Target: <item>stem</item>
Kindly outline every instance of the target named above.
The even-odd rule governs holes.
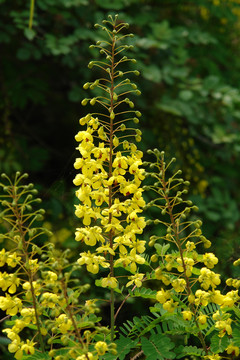
[[[143,350],[140,351],[136,354],[134,354],[136,355],[129,360],[135,360],[141,356],[141,355],[145,355],[144,354]]]
[[[61,281],[61,282],[63,290],[63,293],[66,300],[67,305],[66,309],[68,312],[73,325],[75,331],[75,335],[78,340],[82,345],[84,348],[84,344],[83,341],[81,337],[79,328],[77,327],[77,323],[76,323],[72,309],[69,303],[69,300],[66,287],[66,284],[63,278]]]
[[[34,14],[34,10],[35,0],[31,0],[30,4],[30,8],[29,23],[29,29],[32,29],[32,26]]]
[[[114,92],[114,62],[115,40],[115,36],[113,32],[112,38],[111,61],[111,66],[110,79],[111,83],[110,92],[110,115],[113,110],[114,106],[113,94]],[[114,291],[111,287],[110,300],[110,319],[111,337],[111,341],[115,340],[114,339],[114,302],[115,300]],[[109,172],[108,174],[110,179],[112,175],[112,167],[113,145],[113,133],[114,135],[113,126],[113,119],[109,115],[110,121],[110,132],[109,136],[110,146]],[[110,276],[114,278],[114,259],[112,254],[110,254]],[[109,209],[111,208],[112,204],[112,185],[110,185],[109,188]],[[113,247],[113,233],[112,228],[109,234],[109,243],[112,250]],[[110,212],[109,217],[109,223],[111,223],[112,219],[112,215]],[[114,23],[113,29],[115,29],[115,25]]]
[[[127,295],[126,296],[118,308],[118,310],[117,310],[114,318],[116,322],[116,319],[120,311],[124,304],[131,295],[130,293]],[[132,291],[134,291],[137,286],[135,284],[134,287],[133,286]]]

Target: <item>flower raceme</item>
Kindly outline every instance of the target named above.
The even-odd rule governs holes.
[[[143,171],[140,167],[142,163],[141,158],[142,155],[133,144],[128,144],[132,149],[128,156],[124,155],[119,151],[115,154],[112,149],[112,172],[110,177],[108,172],[110,165],[110,145],[108,148],[103,142],[96,146],[93,145],[93,137],[85,135],[93,133],[89,129],[91,125],[88,123],[88,131],[83,131],[84,135],[78,135],[76,139],[82,139],[78,149],[83,157],[76,160],[75,167],[82,172],[74,178],[74,184],[80,188],[75,193],[81,203],[77,205],[75,213],[77,217],[82,218],[83,225],[85,226],[76,230],[76,240],[85,242],[85,244],[92,247],[97,245],[96,253],[82,253],[78,263],[87,265],[88,271],[95,273],[99,271],[99,264],[104,267],[109,267],[101,253],[105,256],[107,254],[115,255],[115,250],[119,249],[119,256],[118,263],[125,263],[132,264],[132,271],[135,271],[135,263],[142,263],[143,259],[137,253],[141,254],[145,249],[143,240],[138,240],[136,235],[141,234],[145,225],[144,217],[139,216],[145,203],[142,196],[143,189],[139,186],[144,178]],[[113,237],[113,244],[109,247],[109,234],[111,233]],[[111,189],[111,202],[109,195],[109,189]],[[92,123],[92,116],[88,122]],[[98,225],[92,225],[93,222]],[[132,180],[129,176],[133,176]]]
[[[78,134],[77,139],[81,139],[81,143],[77,149],[81,152],[82,158],[78,158],[75,163],[75,167],[82,172],[76,175],[73,183],[80,188],[76,192],[76,196],[80,200],[80,204],[76,206],[76,216],[82,219],[84,227],[76,229],[76,241],[82,241],[87,245],[92,247],[97,245],[96,253],[81,253],[81,257],[78,262],[81,265],[86,263],[88,271],[95,273],[99,272],[99,264],[103,267],[110,267],[105,260],[105,254],[115,255],[115,251],[119,250],[119,257],[116,264],[121,263],[126,265],[130,264],[131,270],[135,272],[136,264],[144,262],[140,255],[145,249],[143,240],[138,240],[136,235],[141,234],[145,225],[144,217],[139,216],[145,203],[142,196],[141,182],[144,178],[143,171],[140,167],[142,163],[141,159],[142,155],[133,144],[126,144],[132,149],[128,155],[124,155],[119,151],[115,152],[111,149],[112,156],[110,158],[110,145],[107,147],[104,143],[100,143],[99,146],[93,146],[93,136],[87,136],[86,133],[91,135],[94,129],[90,129],[93,118],[89,117],[88,131],[83,131],[84,135]],[[113,238],[110,246],[109,238],[110,232]],[[109,169],[110,165],[113,169],[109,177]],[[111,200],[109,194],[111,188]]]
[[[150,168],[156,167],[157,171],[145,174],[154,178],[154,184],[145,186],[159,196],[151,201],[148,206],[154,206],[158,208],[164,217],[148,223],[160,224],[167,229],[162,232],[162,236],[151,236],[149,245],[154,246],[157,252],[150,257],[153,264],[154,279],[161,280],[160,290],[156,294],[156,300],[163,309],[169,313],[179,315],[178,309],[181,309],[181,318],[193,325],[200,331],[196,332],[206,354],[210,352],[204,359],[217,359],[218,355],[211,354],[211,350],[207,349],[204,336],[200,330],[208,328],[210,323],[220,339],[225,337],[226,346],[225,350],[228,354],[239,355],[239,350],[234,342],[227,347],[229,339],[234,333],[234,318],[231,311],[239,302],[238,290],[240,283],[238,279],[227,279],[226,284],[235,288],[224,294],[216,288],[221,284],[220,275],[213,270],[218,261],[217,257],[211,252],[203,254],[198,253],[197,246],[201,242],[206,249],[212,244],[203,236],[200,228],[203,223],[199,220],[193,221],[187,220],[187,216],[194,207],[191,202],[186,202],[185,208],[182,194],[186,193],[186,189],[181,191],[182,185],[188,186],[187,182],[177,178],[178,172],[168,179],[166,171],[171,163],[165,163],[163,151],[161,154],[157,149],[153,151],[157,159],[156,163],[150,162]],[[163,240],[171,243],[172,247],[168,244],[159,245],[158,240]],[[220,309],[213,314],[213,308]],[[167,252],[170,247],[171,251]],[[187,301],[183,301],[185,297]]]
[[[95,61],[90,63],[89,67],[95,66],[100,68],[106,76],[92,83],[87,83],[82,87],[92,89],[96,87],[102,95],[91,99],[83,99],[82,104],[99,105],[104,108],[103,113],[92,113],[80,118],[80,125],[85,126],[84,130],[79,131],[75,138],[79,144],[77,148],[80,155],[75,161],[74,166],[79,172],[73,182],[78,188],[76,195],[79,201],[75,211],[76,216],[82,220],[82,226],[76,229],[75,240],[83,242],[91,249],[81,253],[77,264],[85,264],[89,272],[96,274],[102,269],[108,269],[108,276],[102,279],[102,287],[116,288],[119,280],[114,276],[113,267],[122,266],[132,273],[136,272],[139,265],[145,262],[142,255],[145,250],[145,241],[138,238],[142,233],[145,226],[145,219],[141,215],[145,202],[142,196],[143,191],[141,184],[144,177],[144,171],[141,167],[143,154],[129,138],[135,136],[136,141],[141,141],[141,131],[127,126],[129,122],[137,123],[141,112],[133,110],[135,104],[124,96],[129,93],[140,93],[136,86],[128,79],[124,79],[125,73],[118,68],[122,62],[134,61],[120,54],[129,46],[123,45],[123,40],[127,35],[121,35],[120,31],[127,24],[117,24],[116,20],[111,19],[108,23],[113,30],[103,27],[111,41],[102,41],[95,46],[100,49],[100,53],[106,55],[106,62]],[[142,276],[133,277],[129,276],[128,286],[132,284],[141,285]],[[129,106],[131,110],[118,110],[124,103]],[[132,73],[139,74],[135,71],[126,71]]]

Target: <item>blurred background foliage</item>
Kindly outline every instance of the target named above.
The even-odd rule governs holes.
[[[240,256],[239,240],[240,232],[240,65],[240,1],[226,0],[37,0],[35,6],[32,30],[29,26],[30,1],[14,1],[0,0],[0,92],[1,125],[0,130],[0,171],[10,174],[18,170],[29,173],[31,181],[37,184],[47,212],[47,226],[55,231],[54,242],[75,249],[74,232],[76,221],[73,217],[74,189],[71,182],[76,173],[73,169],[75,141],[74,136],[79,129],[78,119],[87,113],[80,103],[87,93],[81,88],[85,82],[95,80],[97,74],[87,69],[87,63],[99,53],[89,49],[89,45],[102,38],[102,34],[92,26],[110,14],[119,13],[119,19],[130,23],[130,31],[136,35],[132,42],[135,46],[133,56],[137,59],[141,77],[137,79],[143,96],[135,99],[136,106],[144,115],[141,121],[143,133],[142,150],[156,147],[167,152],[168,157],[177,156],[176,167],[183,169],[183,176],[191,182],[190,198],[199,206],[199,216],[203,221],[205,234],[213,243],[212,249],[220,259],[221,274],[225,277],[236,276],[231,263]]]

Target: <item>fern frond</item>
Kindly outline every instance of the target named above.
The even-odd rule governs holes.
[[[140,287],[142,288],[137,288],[133,291],[129,290],[129,292],[131,295],[131,297],[139,297],[153,299],[155,300],[156,299],[156,295],[157,291],[156,290],[152,290],[148,288]]]
[[[202,349],[198,348],[195,346],[184,346],[182,345],[175,349],[176,354],[179,354],[176,357],[176,359],[178,359],[182,358],[186,356],[191,356],[200,357],[202,360],[203,354],[204,356],[204,351]]]
[[[147,359],[156,360],[174,359],[175,357],[175,353],[171,351],[175,346],[173,342],[166,335],[162,334],[156,334],[154,335],[153,335],[148,339],[144,337],[141,338],[141,341],[142,349]]]

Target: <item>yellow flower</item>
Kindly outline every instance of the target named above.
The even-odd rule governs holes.
[[[91,134],[91,131],[88,127],[87,131],[79,131],[77,135],[76,134],[75,139],[77,142],[81,142],[82,146],[87,147],[85,148],[89,148],[89,143],[91,144],[93,142],[93,138]],[[91,148],[91,145],[90,146]]]
[[[172,298],[171,300],[169,300],[163,304],[163,308],[167,311],[171,313],[174,312],[175,309],[177,305],[177,303],[174,303]]]
[[[91,222],[91,218],[95,219],[98,217],[98,213],[91,207],[84,205],[75,205],[76,210],[75,211],[75,215],[80,218],[83,218],[83,224],[89,226]]]
[[[26,325],[26,324],[23,320],[17,319],[16,319],[13,328],[12,326],[12,331],[17,334],[23,330]]]
[[[8,255],[7,259],[6,260],[7,264],[12,267],[14,267],[12,268],[16,267],[17,264],[19,264],[19,262],[21,259],[21,257],[17,256],[17,253],[15,252],[13,253]]]
[[[126,284],[126,288],[127,287],[133,284],[134,282],[137,287],[141,287],[142,286],[142,282],[144,275],[143,273],[138,273],[132,276],[129,276],[128,278],[130,281]]]
[[[8,345],[8,349],[10,353],[15,353],[14,357],[18,360],[20,360],[23,356],[23,352],[21,348],[22,343],[20,342],[20,338],[17,334],[12,331],[12,329],[5,329],[1,331],[8,333],[7,334],[7,336],[12,342]]]
[[[36,282],[38,281],[33,281],[32,283],[34,291],[37,296],[41,294],[42,288],[42,287],[41,283]],[[27,290],[26,295],[26,296],[28,299],[31,298],[32,294],[31,293],[31,286],[30,282],[24,282],[22,286],[24,290]]]
[[[88,352],[87,355],[82,355],[77,357],[76,360],[94,360],[94,357],[92,353]]]
[[[104,253],[104,255],[105,257],[107,253],[108,253],[114,256],[115,254],[114,250],[111,248],[109,244],[105,244],[107,245],[103,245],[97,248],[96,251],[99,253]]]
[[[221,356],[217,354],[213,354],[215,355],[208,355],[204,356],[204,359],[207,360],[220,360],[221,358]]]
[[[51,271],[48,271],[47,274],[46,278],[48,281],[53,282],[57,281],[58,277],[57,274]]]
[[[240,298],[238,295],[238,290],[233,290],[229,292],[223,297],[222,307],[227,306],[232,307]]]
[[[22,303],[20,299],[16,297],[11,298],[7,293],[6,297],[4,297],[0,296],[0,308],[4,311],[6,311],[6,314],[9,315],[13,316],[17,314],[20,310],[21,312],[22,304]]]
[[[70,329],[72,325],[72,321],[69,319],[68,318],[66,314],[62,314],[56,318],[56,322],[59,329],[62,334],[66,334]]]
[[[227,354],[231,354],[233,356],[239,356],[240,353],[239,348],[238,346],[234,346],[233,344],[229,344],[226,350],[227,350]]]
[[[102,235],[101,236],[102,230],[100,227],[96,226],[93,227],[77,228],[77,230],[75,233],[75,240],[78,241],[84,241],[86,245],[93,246],[99,241],[102,243],[106,242],[105,241]]]
[[[165,289],[161,289],[161,290],[157,292],[156,296],[156,300],[162,304],[166,302],[168,298],[169,299],[170,298],[170,294],[169,292],[164,290]]]
[[[130,213],[127,218],[127,222],[130,222],[131,224],[131,228],[133,232],[141,234],[142,233],[144,228],[146,225],[146,223],[144,217],[138,217],[137,213],[138,212],[134,211]]]
[[[31,271],[35,273],[36,272],[37,272],[39,268],[38,259],[30,259],[29,262],[29,266]]]
[[[20,346],[20,344],[16,343],[15,339],[11,344],[8,345],[8,349],[10,353],[14,353],[15,351],[15,356],[14,354],[15,359],[20,360],[21,360],[23,356],[23,352]]]
[[[115,136],[114,135],[113,143],[114,147],[117,147],[119,144],[119,139]]]
[[[198,316],[198,322],[202,325],[204,325],[207,321],[207,315],[202,314]]]
[[[212,268],[218,263],[218,260],[216,256],[212,253],[207,253],[203,255],[203,261],[206,266],[211,269]]]
[[[46,292],[42,294],[41,303],[43,306],[51,308],[54,308],[59,301],[59,296],[56,294],[48,292]]]
[[[116,278],[114,277],[109,276],[107,277],[102,279],[101,283],[102,287],[109,287],[115,289],[113,288],[117,288],[118,284],[118,282]]]
[[[95,274],[97,274],[99,270],[99,265],[100,265],[105,268],[109,267],[110,265],[103,256],[92,254],[88,251],[86,254],[86,252],[80,253],[80,257],[81,256],[77,261],[79,265],[87,264],[87,270],[92,273]]]
[[[34,343],[31,339],[31,342],[28,338],[26,342],[26,343],[21,346],[21,350],[25,352],[26,354],[31,355],[29,354],[33,355],[35,352],[34,345],[37,343]]]
[[[195,249],[196,247],[194,243],[189,241],[187,241],[186,245],[186,249],[187,251],[191,251]]]
[[[104,355],[108,349],[108,347],[107,343],[102,341],[98,341],[95,345],[95,349],[97,350],[98,355]]]
[[[226,333],[229,335],[233,334],[232,333],[231,323],[232,321],[231,319],[227,319],[225,322],[225,320],[219,321],[216,322],[215,326],[219,331],[218,337],[219,335],[219,337],[223,337]]]
[[[224,300],[224,295],[221,294],[219,290],[214,290],[210,293],[209,300],[210,301],[218,305],[222,305]]]
[[[21,311],[21,315],[23,316],[23,320],[25,324],[29,324],[31,323],[35,324],[36,322],[35,312],[34,308],[23,308]]]
[[[195,299],[195,296],[192,294],[191,293],[188,297],[188,300],[190,304],[194,303]]]
[[[183,312],[182,310],[183,319],[189,321],[192,319],[192,315],[193,315],[191,311],[189,310],[184,310]]]
[[[202,290],[198,289],[195,294],[195,303],[197,306],[200,305],[204,306],[208,305],[209,301],[210,294],[209,293]]]
[[[135,264],[143,264],[145,263],[145,259],[141,256],[137,254],[135,249],[132,249],[129,255],[121,255],[120,253],[120,258],[115,261],[115,265],[117,265],[120,263],[122,263],[124,267],[129,265],[130,267],[130,271],[133,273],[135,273],[137,269],[137,265]]]
[[[96,300],[86,300],[85,303],[86,312],[89,313],[95,313],[95,312],[97,309],[96,303],[95,305]]]
[[[220,275],[213,272],[207,268],[205,267],[203,267],[200,271],[201,275],[199,277],[199,282],[200,282],[202,287],[206,290],[208,290],[210,286],[214,289],[216,286],[220,284]]]
[[[113,174],[114,176],[121,175],[125,175],[126,171],[126,170],[128,167],[128,162],[126,157],[124,156],[122,156],[121,152],[117,152],[117,153],[112,165],[115,170],[114,169]]]
[[[3,267],[5,264],[7,260],[8,256],[8,252],[5,252],[5,251],[4,247],[0,252],[0,267]]]
[[[20,342],[20,338],[19,335],[16,334],[12,329],[8,328],[6,329],[4,329],[1,331],[7,333],[7,337],[13,342],[14,340],[19,346]]]
[[[20,280],[21,279],[17,278],[15,274],[9,274],[5,272],[3,273],[0,272],[0,289],[1,287],[3,291],[6,291],[8,288],[9,293],[12,294],[16,292],[17,286],[19,286]]]
[[[173,279],[172,285],[175,291],[178,292],[183,292],[185,289],[186,285],[186,281],[183,279],[175,279],[174,281]]]

